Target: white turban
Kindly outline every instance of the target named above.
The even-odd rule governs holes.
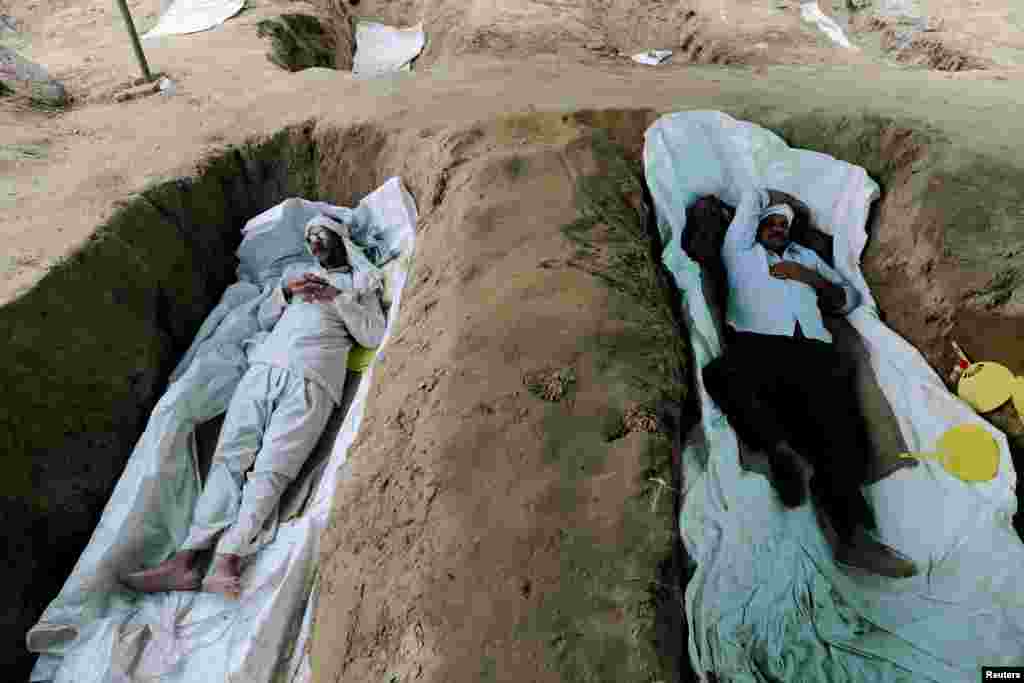
[[[764,221],[767,218],[774,215],[780,215],[786,217],[787,221],[787,227],[791,227],[795,216],[794,210],[787,204],[777,204],[768,207],[761,212],[759,216],[759,223]]]
[[[308,241],[311,230],[315,227],[322,227],[327,229],[342,239],[348,239],[350,234],[349,226],[341,220],[334,218],[323,213],[319,213],[307,222],[304,229],[304,238]]]
[[[360,248],[351,239],[350,226],[339,219],[320,213],[306,223],[304,230],[307,251],[312,255],[308,242],[310,231],[315,227],[324,227],[340,237],[348,257],[348,263],[353,271],[354,285],[356,289],[363,289],[381,287],[383,282],[383,277],[381,273],[368,259]]]

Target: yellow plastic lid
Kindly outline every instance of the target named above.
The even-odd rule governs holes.
[[[363,372],[369,367],[373,360],[376,352],[376,348],[368,348],[356,345],[352,349],[348,355],[347,364],[348,369],[355,372]]]
[[[904,457],[931,458],[938,460],[946,471],[966,482],[979,482],[992,480],[998,472],[999,458],[999,447],[995,439],[983,426],[975,424],[964,424],[950,429],[939,439],[935,453],[904,454]]]
[[[1010,399],[1012,390],[1016,383],[1015,377],[1009,369],[1000,364],[992,362],[977,362],[965,369],[963,375],[959,381],[957,389],[959,396],[972,406],[978,413],[985,413],[994,410]]]

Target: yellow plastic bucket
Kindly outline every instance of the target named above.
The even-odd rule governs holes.
[[[347,369],[354,372],[364,372],[371,364],[375,356],[377,348],[368,348],[356,345],[349,353],[347,361]]]
[[[934,453],[906,453],[901,457],[912,457],[922,459],[935,459],[952,475],[966,482],[980,482],[993,480],[998,472],[999,458],[999,447],[995,439],[983,426],[976,424],[963,424],[948,430],[939,440]]]
[[[1012,372],[1003,365],[992,362],[979,362],[972,364],[965,369],[958,383],[957,389],[958,395],[980,413],[986,413],[994,410],[1010,399],[1017,382]]]

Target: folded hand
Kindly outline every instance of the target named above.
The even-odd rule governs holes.
[[[795,280],[812,286],[816,275],[814,272],[800,264],[792,261],[781,261],[770,266],[769,271],[772,276],[784,280]]]
[[[290,281],[287,286],[292,295],[298,295],[306,302],[318,302],[331,301],[341,292],[324,279],[310,272],[300,277]]]

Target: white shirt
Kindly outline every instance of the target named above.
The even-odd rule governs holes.
[[[336,403],[340,403],[346,374],[348,353],[355,343],[368,348],[379,347],[386,329],[386,322],[381,303],[379,289],[354,291],[352,275],[347,268],[328,271],[318,265],[308,264],[294,264],[286,269],[273,294],[262,305],[259,312],[260,325],[263,330],[273,329],[250,355],[249,362],[268,364],[296,372],[324,387]],[[281,286],[305,273],[315,273],[343,292],[332,302],[306,302],[297,297],[287,304]]]
[[[722,255],[728,274],[729,289],[727,322],[738,331],[772,335],[793,336],[798,321],[804,336],[828,343],[832,343],[832,336],[825,327],[815,288],[796,280],[784,280],[772,276],[769,271],[770,266],[783,260],[796,262],[815,271],[829,281],[843,288],[846,298],[844,306],[837,312],[845,316],[859,304],[859,297],[855,289],[838,273],[830,267],[813,251],[791,242],[780,258],[757,241],[758,219],[760,212],[769,205],[767,193],[759,191],[744,194],[726,234]]]

